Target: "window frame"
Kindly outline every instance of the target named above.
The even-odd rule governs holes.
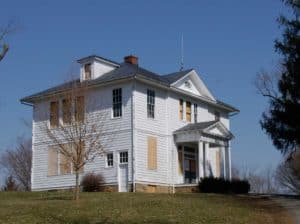
[[[154,119],[155,117],[155,91],[150,89],[147,89],[147,118],[151,118]]]
[[[121,118],[123,114],[123,93],[122,88],[116,88],[112,90],[112,118]],[[116,109],[116,113],[115,111]]]
[[[113,152],[108,152],[110,153],[106,153],[106,168],[110,168],[114,167],[114,156]],[[109,156],[112,156],[112,158],[109,158]],[[110,164],[111,161],[112,164]]]
[[[129,157],[128,151],[122,151],[120,152],[119,153],[119,164],[128,164],[128,160],[129,158],[128,155]],[[126,156],[121,156],[125,153]]]

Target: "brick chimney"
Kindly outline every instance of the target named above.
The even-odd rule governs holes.
[[[128,55],[130,56],[125,56],[124,58],[124,62],[127,63],[133,64],[134,65],[138,65],[138,57],[137,57],[133,55]]]

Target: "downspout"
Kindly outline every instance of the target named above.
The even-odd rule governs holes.
[[[135,144],[135,125],[134,118],[135,120],[134,113],[134,94],[136,87],[136,81],[134,78],[132,86],[131,101],[131,132],[132,150],[132,178],[133,192],[136,192],[135,179],[135,155],[134,150]]]

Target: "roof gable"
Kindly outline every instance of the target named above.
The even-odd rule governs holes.
[[[203,128],[203,133],[216,136],[230,139],[233,138],[233,134],[219,121],[211,125],[204,129]]]
[[[216,100],[212,94],[208,89],[204,83],[195,70],[192,70],[171,84],[171,86],[182,90],[196,95],[205,97],[210,99],[214,101],[216,101]]]

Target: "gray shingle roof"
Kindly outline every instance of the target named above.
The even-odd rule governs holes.
[[[187,69],[189,70],[179,71],[181,72],[176,72],[164,75],[163,77],[167,80],[170,84],[173,83],[181,78],[193,70],[194,69]]]
[[[160,75],[145,69],[137,65],[133,65],[128,63],[118,63],[108,59],[96,55],[92,55],[78,60],[79,62],[93,58],[97,58],[108,62],[117,65],[116,69],[113,70],[103,75],[96,79],[85,81],[84,84],[93,85],[99,84],[103,84],[109,82],[128,78],[141,77],[148,80],[164,85],[168,87],[173,83],[181,78],[193,70],[194,69],[190,69],[164,75]],[[46,96],[66,90],[72,88],[74,83],[80,85],[80,79],[76,79],[76,80],[62,84],[56,86],[39,92],[23,98],[20,101],[24,103],[33,103],[35,99]],[[233,111],[238,111],[237,109],[221,101],[217,101],[217,104],[221,106],[229,109]]]
[[[174,73],[163,76],[157,74],[153,72],[147,70],[139,66],[127,63],[119,64],[119,67],[103,75],[96,79],[86,81],[89,85],[93,85],[103,83],[110,82],[116,80],[133,77],[135,76],[139,77],[139,76],[152,81],[158,82],[161,84],[168,86],[179,78],[187,74],[190,70]],[[77,79],[76,80],[62,84],[56,86],[48,89],[26,97],[21,99],[21,103],[22,102],[30,101],[31,99],[54,93],[65,90],[72,87],[73,84],[79,84],[81,80]],[[88,56],[91,57],[93,56]]]

